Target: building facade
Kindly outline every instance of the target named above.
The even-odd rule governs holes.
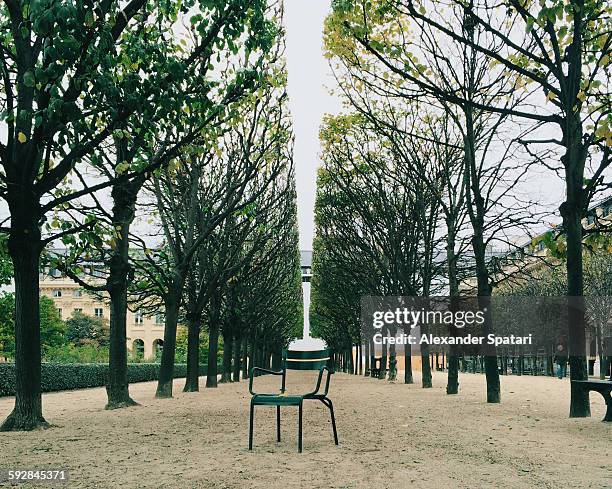
[[[515,283],[525,280],[542,268],[554,264],[559,264],[558,260],[549,256],[548,250],[542,234],[508,251],[487,250],[486,259],[490,267],[499,271],[492,271],[492,279],[503,288],[504,281],[511,277]],[[600,229],[608,230],[612,225],[612,197],[608,197],[588,207],[587,215],[582,221],[582,225],[585,230]],[[586,332],[586,354],[588,358],[588,369],[590,375],[599,375],[601,367],[600,362],[600,347],[593,328],[588,328]],[[475,295],[477,288],[477,282],[475,276],[468,276],[461,284],[460,288],[461,292],[467,295]],[[612,342],[612,337],[609,332],[612,327],[612,312],[607,331],[603,331],[602,344],[607,345]],[[549,229],[555,232],[562,233],[562,225]],[[608,347],[604,345],[602,353],[605,357],[608,353]],[[605,374],[610,376],[610,365],[608,365]],[[497,260],[497,266],[493,266],[493,260]]]
[[[62,320],[67,320],[76,312],[91,316],[110,320],[110,309],[108,301],[85,290],[59,270],[47,267],[40,275],[39,284],[41,294],[53,300]],[[151,316],[146,315],[137,310],[128,310],[126,323],[127,347],[133,354],[138,354],[147,359],[152,359],[163,349],[164,322],[165,318],[162,312]],[[311,276],[312,251],[301,251],[301,265],[302,279],[308,289]],[[87,272],[90,277],[104,277],[104,273],[96,274],[96,270],[93,268]],[[305,312],[307,321],[309,295],[305,293]],[[55,251],[61,254],[61,249]]]
[[[86,291],[73,281],[55,269],[46,269],[40,276],[40,294],[46,296],[53,300],[62,320],[67,320],[77,311],[89,316],[102,318],[108,321],[110,317],[110,308],[108,302]],[[127,331],[127,348],[134,354],[138,354],[148,359],[156,357],[156,352],[163,348],[164,319],[163,314],[157,314],[153,317],[144,315],[137,311],[128,310],[126,327]]]

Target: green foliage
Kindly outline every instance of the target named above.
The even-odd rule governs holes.
[[[66,325],[61,319],[52,299],[42,296],[39,301],[41,332],[41,342],[43,354],[46,354],[49,350],[60,346],[66,344]],[[0,298],[0,346],[2,354],[7,357],[12,357],[14,354],[14,331],[15,309],[15,298],[13,293],[5,294]]]
[[[108,345],[109,339],[109,328],[108,321],[102,318],[94,317],[76,311],[66,322],[66,339],[75,345],[86,345],[90,344],[96,346],[104,346]]]
[[[185,363],[187,360],[187,348],[188,336],[186,328],[180,328],[177,333],[175,361],[179,363]],[[199,359],[200,363],[205,363],[208,357],[209,339],[206,331],[202,331],[200,334],[200,340]],[[217,357],[220,363],[222,356],[222,337],[219,343],[219,347]]]
[[[67,364],[43,363],[41,368],[42,382],[42,392],[48,392],[105,386],[108,373],[108,364]],[[153,363],[143,363],[139,364],[128,364],[128,382],[132,383],[157,380],[159,372],[159,364]],[[0,363],[0,396],[11,396],[15,394],[15,365],[11,363]],[[174,370],[175,378],[185,377],[187,368],[185,364],[176,364]],[[207,365],[200,365],[200,375],[206,375]]]
[[[5,294],[0,297],[0,355],[7,357],[8,356],[12,357],[15,345],[14,342],[14,298],[13,294]]]
[[[107,363],[109,358],[109,350],[107,346],[101,347],[94,343],[84,344],[79,346],[70,343],[66,344],[47,348],[43,359],[48,362],[59,363]]]
[[[43,356],[48,349],[62,345],[66,343],[66,336],[65,338],[66,327],[65,323],[61,320],[55,304],[52,299],[43,296],[39,299],[40,308],[41,341]]]
[[[14,276],[12,262],[7,249],[8,236],[5,234],[0,234],[0,286],[10,284],[12,277]]]

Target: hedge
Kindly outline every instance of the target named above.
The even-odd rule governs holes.
[[[41,376],[42,391],[47,392],[87,388],[105,386],[108,370],[108,364],[72,364],[42,363]],[[158,363],[134,363],[128,365],[128,382],[133,383],[157,380],[160,366]],[[15,396],[15,363],[0,363],[0,396]],[[187,364],[175,364],[174,374],[175,378],[186,377]],[[207,374],[207,365],[200,365],[200,377]]]

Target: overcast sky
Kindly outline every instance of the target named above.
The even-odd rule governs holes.
[[[285,0],[286,54],[288,73],[288,88],[295,133],[295,156],[298,202],[298,217],[301,249],[312,249],[312,241],[314,228],[313,213],[316,184],[316,169],[319,165],[319,149],[318,131],[324,112],[336,112],[340,109],[338,100],[330,95],[324,85],[331,86],[328,64],[322,54],[322,32],[324,19],[330,9],[331,0]]]
[[[301,249],[311,250],[314,230],[314,202],[316,190],[316,170],[320,165],[320,149],[318,133],[324,113],[338,113],[341,108],[339,99],[329,94],[329,88],[334,86],[327,60],[323,57],[322,44],[323,21],[331,8],[331,0],[285,0],[286,54],[288,73],[288,89],[295,134],[295,142],[294,155],[295,159],[298,199],[298,218]],[[561,180],[548,177],[531,178],[529,192],[531,198],[558,201],[563,198]]]

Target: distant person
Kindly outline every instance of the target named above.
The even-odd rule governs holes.
[[[562,380],[565,377],[567,369],[567,364],[568,358],[566,349],[562,343],[559,343],[556,348],[556,352],[554,360],[557,365],[557,377]]]

